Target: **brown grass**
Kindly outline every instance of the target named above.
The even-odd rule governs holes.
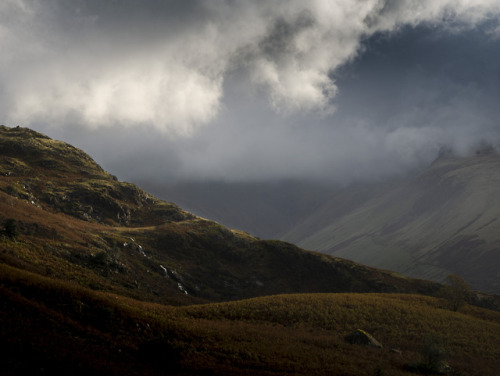
[[[442,308],[440,299],[411,295],[383,294],[315,294],[281,295],[233,302],[174,308],[169,306],[141,302],[115,295],[88,290],[75,285],[3,266],[0,270],[2,333],[3,340],[12,350],[13,367],[22,368],[14,359],[34,357],[46,367],[59,370],[77,361],[87,371],[103,370],[132,374],[162,374],[170,366],[173,374],[204,374],[323,375],[332,374],[355,375],[373,375],[377,366],[389,375],[408,375],[405,365],[420,360],[420,349],[427,335],[438,335],[443,339],[450,355],[446,358],[452,368],[462,375],[481,375],[494,374],[500,366],[500,352],[497,343],[500,333],[500,313],[469,306],[460,314]],[[344,343],[343,336],[359,327],[371,333],[385,346],[382,350]],[[398,347],[403,353],[391,352],[390,347]],[[75,351],[83,343],[87,351]]]

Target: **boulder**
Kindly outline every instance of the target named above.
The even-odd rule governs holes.
[[[394,348],[390,348],[390,352],[400,355],[402,355],[402,351],[398,348],[392,347]]]
[[[344,337],[345,341],[351,344],[356,344],[370,346],[374,347],[381,348],[383,347],[381,343],[378,341],[371,335],[365,331],[361,329],[358,329]]]

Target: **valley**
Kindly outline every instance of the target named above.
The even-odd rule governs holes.
[[[369,375],[382,372],[393,375],[409,375],[428,367],[423,350],[428,339],[439,338],[449,369],[464,375],[493,374],[500,367],[497,340],[500,335],[498,297],[481,293],[471,294],[457,312],[450,308],[440,284],[358,264],[347,259],[302,249],[290,243],[277,240],[262,240],[250,234],[189,213],[175,204],[160,200],[132,184],[119,181],[101,168],[83,151],[26,128],[0,126],[0,222],[3,226],[0,242],[0,344],[5,351],[1,364],[3,375],[34,374],[211,375],[324,375],[328,374]],[[384,345],[381,349],[347,343],[343,338],[357,329],[367,330]]]
[[[282,181],[272,184],[192,183],[181,186],[154,187],[158,195],[172,195],[178,201],[191,205],[191,210],[230,226],[249,231],[258,236],[285,240],[306,249],[344,258],[375,267],[399,272],[407,276],[443,282],[447,274],[460,274],[475,288],[493,293],[500,293],[500,276],[497,269],[500,259],[500,239],[498,228],[500,193],[498,181],[500,174],[500,156],[492,149],[487,148],[467,157],[444,153],[430,166],[407,176],[376,182],[360,182],[343,187],[330,183]],[[267,199],[265,197],[281,197],[285,199]]]

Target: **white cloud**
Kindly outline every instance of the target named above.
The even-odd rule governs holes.
[[[110,64],[102,73],[80,67],[71,74],[72,78],[67,79],[68,70],[59,71],[55,65],[50,71],[46,66],[34,76],[35,66],[28,82],[22,79],[16,83],[17,98],[15,110],[10,116],[17,121],[24,124],[43,119],[49,123],[58,122],[72,114],[77,114],[82,122],[93,128],[118,124],[124,127],[143,124],[152,125],[161,131],[172,130],[180,134],[190,134],[196,124],[209,122],[217,113],[221,92],[221,79],[210,78],[193,69],[174,62],[159,62],[150,60],[146,62],[135,62],[131,64]],[[50,72],[50,84],[43,78]]]
[[[186,1],[181,19],[176,21],[177,2],[142,1],[139,9],[133,1],[125,0],[115,4],[117,12],[109,11],[111,5],[89,0],[70,2],[51,0],[42,1],[4,0],[0,6],[0,68],[3,73],[0,84],[3,103],[0,107],[6,123],[31,125],[35,121],[63,125],[71,118],[95,128],[110,125],[133,126],[146,124],[169,134],[191,135],[199,127],[217,118],[224,97],[223,88],[224,79],[232,69],[243,69],[247,73],[250,85],[255,85],[265,92],[277,113],[288,114],[315,112],[329,115],[334,109],[333,101],[338,91],[334,80],[335,70],[358,54],[361,39],[379,31],[392,31],[405,24],[415,25],[422,22],[441,23],[445,19],[471,26],[500,12],[498,1],[488,0],[319,0],[233,1],[215,0],[202,5]]]

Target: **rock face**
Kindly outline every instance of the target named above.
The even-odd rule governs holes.
[[[356,344],[370,346],[378,348],[383,348],[382,344],[378,341],[371,335],[365,331],[361,329],[357,329],[357,330],[350,334],[345,337],[345,341],[351,344]]]

